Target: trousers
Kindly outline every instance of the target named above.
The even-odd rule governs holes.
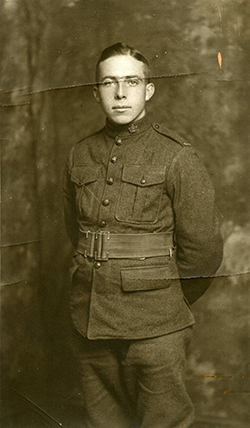
[[[185,373],[186,349],[192,337],[192,326],[176,332],[155,338],[136,340],[89,340],[75,330],[72,337],[71,346],[77,370],[80,389],[81,404],[84,408],[85,420],[83,424],[83,428],[186,428],[191,426],[194,416],[194,409],[185,387]]]

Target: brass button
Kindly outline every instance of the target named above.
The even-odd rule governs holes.
[[[94,264],[94,268],[97,269],[99,269],[101,267],[101,263],[99,262],[95,262]]]
[[[115,156],[111,158],[111,162],[114,163],[118,162],[117,161],[117,157]]]
[[[110,202],[109,199],[104,199],[102,202],[102,203],[104,206],[108,206]]]
[[[144,180],[143,178],[141,181],[141,184],[145,184],[146,182],[145,178]]]
[[[115,140],[116,145],[120,146],[122,143],[122,141],[120,137],[118,135],[117,137],[116,135]]]
[[[99,226],[103,228],[104,227],[106,226],[106,223],[103,219],[99,224]]]
[[[112,185],[114,181],[112,177],[109,177],[107,180],[107,184]]]

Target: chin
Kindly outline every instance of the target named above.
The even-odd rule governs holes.
[[[109,119],[114,123],[118,125],[125,125],[130,123],[135,119],[131,118],[130,118],[123,116],[119,117],[111,118]]]

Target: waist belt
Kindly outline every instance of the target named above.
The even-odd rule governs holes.
[[[110,258],[142,258],[168,255],[171,257],[173,253],[173,232],[159,233],[127,234],[118,234],[101,231],[95,232],[85,231],[79,230],[79,238],[77,251],[85,257],[93,257],[95,260],[106,261]]]

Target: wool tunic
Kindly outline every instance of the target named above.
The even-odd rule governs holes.
[[[94,232],[102,231],[117,234],[173,233],[175,245],[171,252],[167,255],[142,258],[108,258],[100,261],[76,251],[75,262],[75,271],[72,278],[70,307],[73,322],[77,330],[84,336],[90,339],[136,339],[154,337],[177,331],[193,324],[194,320],[189,304],[198,299],[208,287],[221,262],[222,254],[222,240],[219,228],[218,214],[215,204],[213,187],[208,174],[191,145],[172,131],[158,124],[151,124],[147,116],[131,124],[117,126],[106,121],[106,126],[96,133],[82,140],[73,147],[68,158],[63,187],[64,194],[66,227],[73,246],[78,250],[79,230]]]

